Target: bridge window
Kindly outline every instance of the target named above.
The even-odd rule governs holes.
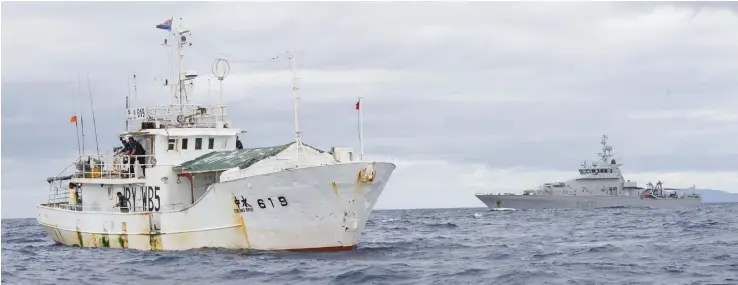
[[[208,149],[213,149],[214,147],[214,138],[209,138],[208,143]]]
[[[187,138],[183,138],[182,141],[182,150],[188,149],[187,148],[188,144],[188,140]]]
[[[175,139],[169,139],[168,142],[168,150],[173,151],[171,150],[176,150],[177,142],[177,140]]]
[[[195,149],[198,150],[202,149],[202,138],[196,138],[195,145]]]

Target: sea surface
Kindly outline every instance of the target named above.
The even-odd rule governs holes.
[[[738,284],[738,204],[724,204],[684,210],[622,208],[586,210],[490,211],[484,208],[468,209],[389,210],[373,212],[357,249],[349,252],[319,253],[256,252],[204,249],[181,252],[147,252],[128,249],[109,249],[80,248],[55,245],[34,219],[2,220],[2,284],[9,284],[670,284]]]

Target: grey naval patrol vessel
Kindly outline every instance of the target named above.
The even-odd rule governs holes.
[[[672,208],[699,207],[702,203],[701,197],[693,192],[688,194],[680,189],[663,188],[661,180],[655,184],[647,183],[646,188],[638,187],[636,182],[624,179],[620,169],[621,164],[617,164],[612,157],[612,147],[607,144],[607,136],[603,135],[601,143],[603,151],[599,155],[599,161],[590,163],[584,162],[579,169],[579,177],[563,182],[546,183],[534,189],[523,191],[522,195],[509,193],[501,194],[491,194],[476,193],[476,197],[491,209],[547,209],[580,208],[635,207]]]

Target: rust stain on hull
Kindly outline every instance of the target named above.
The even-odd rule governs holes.
[[[153,251],[159,251],[163,250],[162,242],[161,237],[161,233],[155,228],[153,220],[153,213],[145,213],[148,217],[149,221],[149,240],[150,250]]]
[[[122,230],[122,234],[119,236],[118,241],[121,248],[127,248],[128,246],[128,241],[127,226],[126,222],[122,222],[121,225]]]
[[[101,243],[103,247],[110,247],[110,242],[109,237],[107,234],[102,236]]]
[[[77,236],[78,240],[78,244],[80,247],[84,247],[83,237],[82,236],[79,226],[77,226],[76,229]]]
[[[233,211],[233,218],[235,223],[240,225],[242,231],[243,237],[249,250],[251,247],[250,239],[249,238],[248,231],[243,218],[240,211],[239,205],[237,202],[235,203],[231,203]],[[235,194],[231,193],[231,198],[233,201],[240,201],[235,196]]]
[[[107,229],[103,228],[104,233],[87,233],[88,237],[85,243],[83,237],[81,230],[77,227],[77,232],[78,239],[81,243],[80,247],[100,247],[111,248],[111,243],[110,234]],[[330,246],[326,247],[304,248],[283,249],[275,251],[301,252],[328,252],[349,251],[354,249],[355,245],[350,246]],[[160,233],[149,233],[150,241],[150,251],[160,251],[164,250],[162,246]],[[127,230],[125,222],[121,223],[123,233],[119,235],[117,240],[118,244],[121,248],[128,248],[128,241]],[[252,249],[252,247],[249,240],[247,228],[243,219],[243,217],[240,217],[241,225],[246,243],[247,243],[247,249]],[[114,233],[113,235],[118,235]]]
[[[339,197],[339,194],[338,187],[335,181],[332,181],[331,185],[332,189],[333,192],[335,197]]]
[[[57,242],[62,244],[66,244],[65,240],[63,235],[59,229],[58,225],[55,226],[54,230],[59,240]]]
[[[240,219],[242,231],[244,235],[247,245],[247,246],[250,250],[251,247],[250,240],[249,238],[247,229],[244,221],[242,216],[241,215]]]
[[[157,233],[153,233],[149,235],[150,249],[152,251],[159,251],[163,249],[161,243],[161,235]]]
[[[104,247],[110,247],[110,238],[107,230],[104,226],[103,229],[104,233],[102,234],[100,244]]]
[[[88,247],[100,247],[98,240],[99,235],[94,234],[90,234],[90,236],[88,239],[88,243],[87,241]]]

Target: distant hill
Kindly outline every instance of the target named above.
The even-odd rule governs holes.
[[[695,189],[694,192],[702,196],[703,203],[734,203],[738,202],[738,193],[733,193],[719,190],[707,189]],[[686,189],[682,192],[687,193],[691,193],[691,190]]]

